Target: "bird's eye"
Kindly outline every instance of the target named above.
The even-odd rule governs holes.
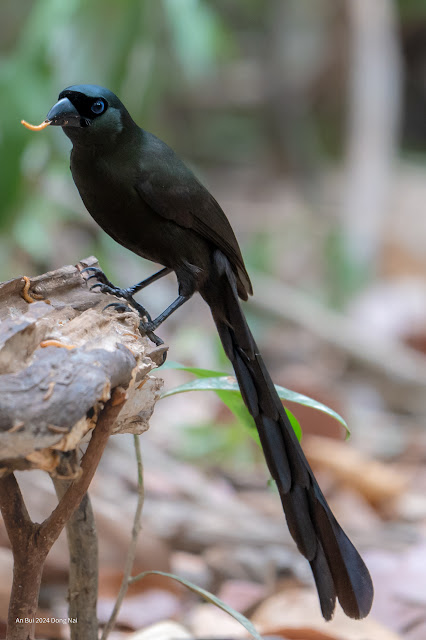
[[[102,113],[105,109],[105,104],[103,100],[96,100],[91,106],[91,110],[94,114],[98,115]]]

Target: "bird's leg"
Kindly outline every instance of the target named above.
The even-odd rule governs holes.
[[[165,344],[154,332],[170,315],[187,301],[191,296],[179,295],[175,301],[153,320],[145,313],[143,314],[139,312],[141,319],[139,326],[139,330],[142,335],[146,335],[152,342],[158,346]],[[111,303],[104,308],[104,309],[113,307],[118,311],[122,312],[130,310],[128,306],[122,303]],[[147,321],[144,320],[144,316],[147,317]],[[133,307],[137,310],[137,307]]]
[[[172,268],[165,267],[156,273],[140,282],[132,286],[122,290],[123,291],[128,292],[132,296],[144,288],[148,286],[159,279],[172,272]]]
[[[179,295],[166,309],[153,320],[148,319],[148,322],[141,321],[139,329],[142,333],[146,333],[149,338],[149,332],[153,332],[155,330],[176,310],[186,302],[190,297],[190,296]]]
[[[130,306],[137,311],[141,318],[146,317],[150,321],[151,317],[148,311],[139,303],[135,301],[127,289],[121,289],[112,283],[101,269],[97,267],[87,267],[81,271],[81,273],[88,272],[93,272],[87,279],[88,282],[91,278],[96,278],[97,282],[90,287],[90,291],[97,289],[103,293],[107,293],[116,297],[123,298],[127,301]],[[116,308],[117,310],[122,311],[127,308],[126,305],[112,303],[114,304],[107,305],[105,308],[112,306]]]
[[[128,288],[120,288],[116,286],[111,282],[100,268],[96,267],[87,267],[80,272],[93,272],[86,280],[95,279],[98,281],[90,287],[90,290],[98,289],[100,292],[109,294],[119,298],[124,298],[139,314],[143,319],[144,315],[151,322],[151,317],[147,310],[139,303],[134,300],[133,295],[147,286],[152,283],[171,272],[172,270],[166,267],[142,281]]]
[[[127,299],[144,288],[171,272],[172,269],[165,267],[151,276],[128,288],[120,288],[116,286],[109,280],[101,269],[97,267],[87,267],[80,272],[82,273],[91,271],[93,274],[86,279],[88,280],[96,278],[99,281],[93,285],[90,289],[99,288],[102,292],[106,293]]]
[[[140,324],[139,329],[141,335],[146,335],[156,346],[160,346],[164,344],[164,341],[156,335],[153,331],[150,326],[150,322],[152,322],[149,315],[143,307],[134,301],[136,306],[129,306],[126,304],[118,302],[116,303],[111,303],[105,306],[104,310],[108,308],[113,308],[117,311],[123,313],[127,311],[131,311],[136,310],[141,318]],[[141,319],[145,317],[149,320],[146,323],[143,319]]]

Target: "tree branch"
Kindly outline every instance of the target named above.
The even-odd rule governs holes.
[[[33,640],[42,571],[46,555],[86,495],[86,504],[82,509],[88,509],[86,494],[110,435],[122,432],[142,433],[146,429],[162,383],[158,379],[147,377],[150,370],[163,361],[164,349],[147,349],[149,343],[138,333],[139,317],[133,312],[121,314],[103,312],[108,296],[90,292],[80,271],[85,267],[97,264],[96,259],[91,258],[74,267],[66,267],[31,280],[25,276],[0,285],[0,506],[11,543],[14,559],[14,575],[8,619],[7,640]],[[55,481],[59,496],[58,505],[41,525],[31,521],[13,470],[39,468],[50,472]],[[80,597],[77,601],[70,597],[70,614],[79,620],[72,630],[73,640],[82,637],[91,640],[97,639],[96,604],[96,577],[97,569],[96,534],[93,527],[90,536],[79,536],[80,575],[84,574],[86,557],[90,554],[91,574],[95,576],[90,589],[91,604]],[[77,452],[81,442],[89,434],[91,438],[80,464]],[[75,542],[80,533],[78,523],[69,526],[70,539]]]

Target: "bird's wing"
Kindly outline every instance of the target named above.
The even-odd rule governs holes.
[[[174,222],[180,226],[191,229],[220,249],[227,257],[234,268],[246,292],[242,297],[247,298],[247,293],[252,293],[252,286],[246,270],[239,246],[231,226],[225,214],[215,199],[171,149],[162,143],[161,154],[147,154],[147,160],[143,163],[140,177],[136,185],[136,189],[140,197],[158,214]]]

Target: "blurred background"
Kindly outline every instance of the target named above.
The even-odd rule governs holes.
[[[382,639],[426,637],[426,427],[426,214],[426,6],[423,0],[315,0],[92,0],[3,0],[0,12],[0,280],[41,273],[95,254],[110,279],[125,287],[153,273],[156,267],[129,253],[104,234],[85,211],[69,173],[69,140],[56,128],[33,134],[18,124],[21,118],[38,125],[65,86],[93,82],[117,92],[137,123],[165,140],[182,156],[221,204],[236,231],[256,295],[244,308],[275,382],[318,399],[344,415],[352,431],[351,443],[341,444],[342,433],[332,420],[292,406],[301,423],[308,454],[336,514],[364,554],[375,580],[377,595],[370,624],[381,625]],[[261,454],[215,395],[195,392],[160,401],[144,440],[147,494],[139,564],[146,566],[145,542],[150,536],[160,568],[171,567],[226,597],[238,608],[263,619],[265,633],[289,628],[289,609],[303,612],[293,625],[317,621],[317,608],[308,571],[289,541],[277,497],[268,485]],[[114,538],[112,521],[130,522],[135,474],[127,458],[132,455],[131,441],[121,437],[112,442],[93,487],[104,542],[102,611],[107,610],[121,569],[115,550],[127,540]],[[159,332],[170,347],[170,359],[205,368],[229,370],[206,307],[197,297],[172,316]],[[133,596],[137,604],[121,619],[122,632],[171,616],[185,622],[198,635],[239,633],[204,606],[173,590],[159,594],[157,588]],[[153,315],[163,310],[177,294],[172,275],[144,291],[142,299]],[[46,570],[45,607],[64,606],[63,601],[52,599],[49,584],[65,584],[66,567],[59,551]],[[48,480],[32,472],[22,479],[51,500]],[[167,389],[190,378],[172,371],[163,371]],[[154,618],[142,619],[142,598],[152,598]],[[364,637],[379,637],[378,629],[363,628]]]

